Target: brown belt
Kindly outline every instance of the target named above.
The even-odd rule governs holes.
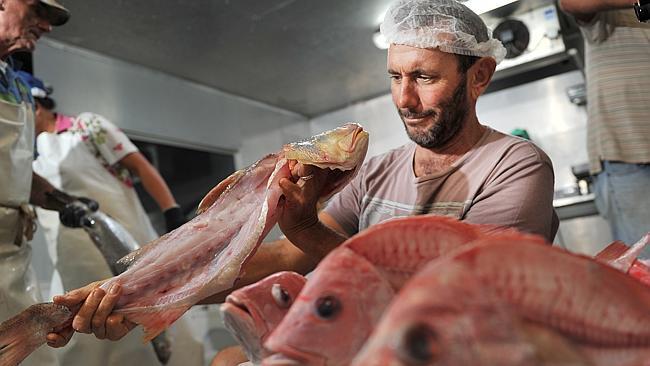
[[[37,217],[36,213],[30,205],[26,203],[24,203],[19,206],[14,206],[0,205],[0,206],[19,211],[19,218],[16,229],[16,236],[14,239],[14,244],[20,247],[26,238],[27,242],[32,240],[37,228],[36,221]]]

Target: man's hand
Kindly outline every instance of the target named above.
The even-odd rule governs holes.
[[[83,220],[87,214],[97,211],[99,207],[98,203],[90,198],[82,197],[76,197],[75,200],[65,205],[64,208],[59,211],[59,216],[61,223],[65,226],[75,228],[81,227],[83,224]]]
[[[116,283],[107,292],[99,287],[104,281],[99,281],[88,285],[82,288],[74,290],[62,296],[55,296],[53,301],[58,304],[73,308],[81,306],[74,318],[71,327],[55,333],[47,334],[48,345],[52,347],[61,347],[68,343],[74,331],[88,334],[92,333],[99,339],[107,339],[115,341],[120,339],[137,325],[129,321],[121,314],[113,314],[112,311],[121,294],[121,287]]]
[[[314,166],[301,164],[290,160],[289,165],[292,175],[292,180],[286,179],[280,179],[279,184],[283,192],[283,197],[280,201],[278,223],[280,228],[289,240],[295,235],[313,226],[319,222],[317,205],[328,178],[328,169],[320,169]]]

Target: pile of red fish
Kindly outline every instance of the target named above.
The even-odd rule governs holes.
[[[511,230],[470,224],[438,216],[417,216],[391,220],[375,226],[351,238],[324,259],[306,281],[300,275],[287,273],[278,274],[232,293],[224,307],[226,323],[240,341],[252,362],[267,365],[409,365],[561,366],[576,365],[639,366],[650,365],[650,268],[636,256],[650,241],[650,233],[631,248],[620,242],[613,243],[593,258],[576,254],[554,247],[540,237]]]

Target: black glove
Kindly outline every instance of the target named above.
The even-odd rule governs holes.
[[[163,213],[165,220],[166,227],[166,231],[169,232],[179,227],[185,223],[185,218],[180,207],[179,206],[175,206],[164,211]]]
[[[75,197],[75,200],[65,205],[64,208],[59,211],[59,217],[62,224],[68,227],[77,228],[82,226],[86,217],[89,213],[97,211],[100,205],[94,200],[84,197]]]

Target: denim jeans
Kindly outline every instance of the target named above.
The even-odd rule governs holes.
[[[646,233],[650,231],[650,164],[637,164],[603,161],[603,171],[597,175],[594,183],[596,200],[596,205],[600,213],[610,224],[613,238],[624,242],[630,245],[635,243]],[[650,248],[646,248],[641,257],[650,258]]]

